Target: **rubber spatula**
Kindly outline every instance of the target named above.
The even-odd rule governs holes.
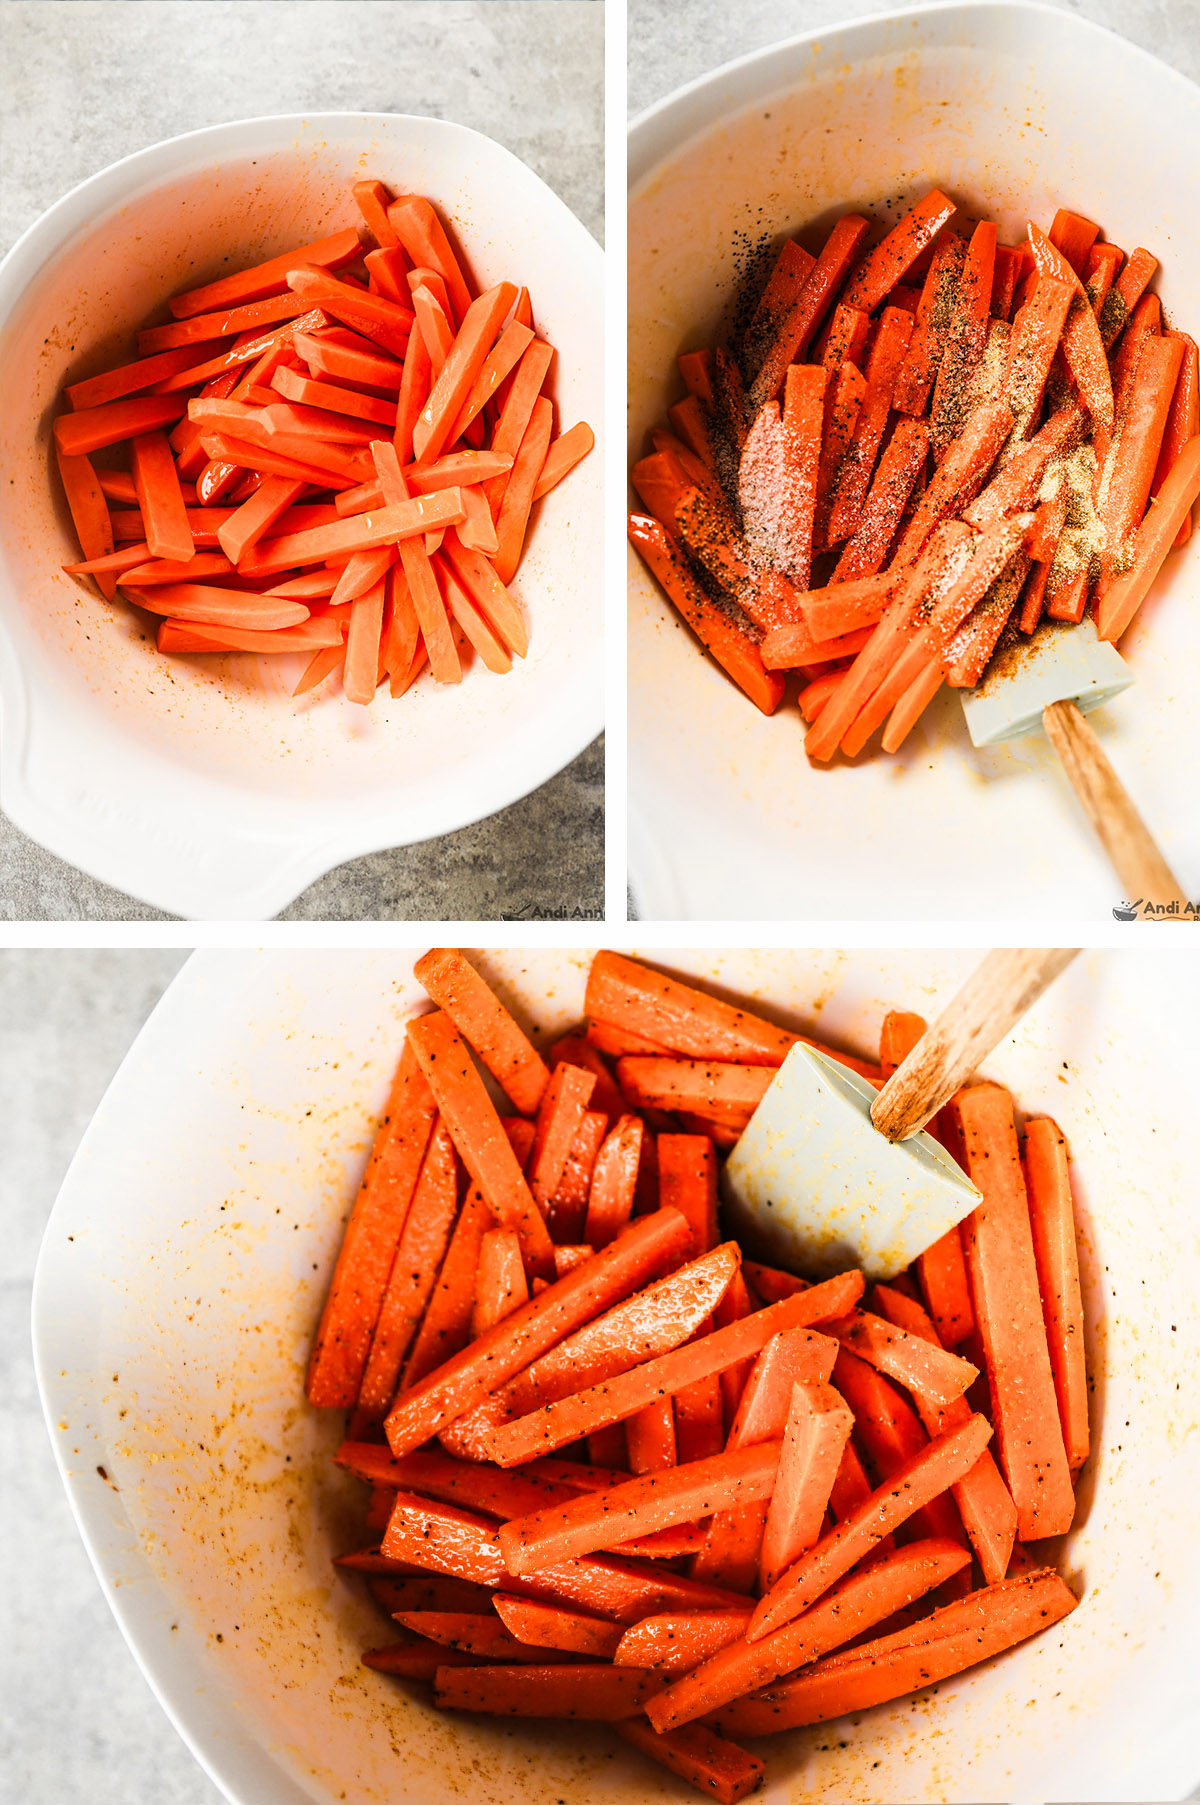
[[[1093,619],[1086,617],[1077,625],[1046,620],[1031,638],[1001,651],[976,689],[960,691],[965,719],[973,744],[981,748],[1044,730],[1128,895],[1160,905],[1176,901],[1181,911],[1187,906],[1181,888],[1083,714],[1126,689],[1135,679],[1114,646],[1099,639]]]
[[[870,1082],[802,1043],[792,1048],[727,1161],[723,1183],[731,1231],[771,1262],[806,1276],[822,1277],[857,1265],[871,1281],[891,1278],[975,1207],[980,1195],[949,1154],[921,1130],[1074,957],[1075,949],[1014,949],[990,953],[877,1094]]]

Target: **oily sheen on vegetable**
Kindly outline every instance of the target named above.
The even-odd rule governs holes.
[[[1042,620],[1077,623],[1091,610],[1101,638],[1116,643],[1128,627],[1170,550],[1186,542],[1200,485],[1200,373],[1194,339],[1167,322],[1151,283],[1158,259],[1141,247],[1126,256],[1081,215],[1059,208],[1047,232],[1032,221],[1021,245],[1002,245],[992,221],[965,221],[935,188],[874,245],[874,223],[854,213],[837,220],[817,255],[785,239],[758,295],[741,305],[727,346],[684,351],[677,363],[684,390],[631,472],[644,512],[630,514],[628,535],[665,595],[708,652],[765,715],[784,700],[787,673],[798,672],[806,751],[816,761],[859,754],[879,731],[883,751],[896,752],[941,686],[973,688],[1005,650],[1035,635]]]
[[[555,435],[553,403],[544,391],[554,352],[536,333],[529,290],[506,280],[477,295],[434,207],[418,196],[391,197],[380,181],[363,180],[352,189],[365,229],[350,228],[168,300],[172,321],[139,332],[137,360],[67,386],[68,408],[53,422],[57,466],[83,558],[63,567],[159,618],[155,641],[161,654],[309,652],[297,696],[340,674],[344,695],[366,705],[384,682],[401,697],[427,667],[435,683],[457,684],[470,657],[500,675],[528,651],[530,629],[521,600],[513,592],[534,507],[591,449],[594,437],[585,422]]]
[[[823,1721],[919,1690],[1053,1628],[1078,1602],[1068,1583],[1024,1546],[1071,1528],[1076,1477],[1089,1452],[1083,1325],[1066,1141],[1048,1117],[1027,1122],[1021,1147],[1012,1096],[996,1083],[971,1083],[940,1113],[935,1130],[968,1171],[983,1201],[902,1274],[868,1292],[853,1269],[815,1284],[751,1259],[720,1231],[717,1170],[797,1036],[757,1015],[616,953],[598,953],[588,975],[585,1024],[541,1052],[460,952],[434,948],[414,968],[435,1007],[409,1022],[390,1096],[343,1239],[308,1364],[308,1403],[348,1414],[337,1462],[366,1487],[361,1545],[334,1556],[344,1576],[358,1575],[401,1633],[362,1655],[375,1672],[428,1688],[440,1710],[606,1721],[623,1740],[712,1799],[738,1801],[762,1785],[766,1764],[736,1739]],[[920,1016],[897,1010],[882,1021],[878,1064],[822,1048],[879,1084],[925,1031]]]

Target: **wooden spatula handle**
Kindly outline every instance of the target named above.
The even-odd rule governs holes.
[[[1074,701],[1066,700],[1049,704],[1042,713],[1045,731],[1128,896],[1161,905],[1176,901],[1182,911],[1187,904],[1180,887],[1132,801],[1112,767],[1093,730]]]
[[[990,952],[877,1095],[870,1114],[875,1127],[889,1140],[898,1141],[914,1136],[972,1073],[1073,958],[1078,949],[1018,949]]]

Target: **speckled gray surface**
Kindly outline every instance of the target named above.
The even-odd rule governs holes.
[[[603,237],[603,7],[594,0],[137,0],[1,0],[0,103],[3,113],[3,173],[0,179],[0,253],[59,196],[109,163],[160,139],[220,121],[309,108],[393,111],[444,117],[482,131],[506,145],[552,186],[598,239]],[[355,859],[311,885],[284,914],[283,919],[423,919],[600,915],[603,911],[603,751],[599,740],[554,779],[506,811],[441,840]],[[93,880],[41,849],[0,816],[0,919],[163,919],[161,913]]]
[[[731,6],[728,0],[629,0],[629,111],[635,115],[676,89],[729,61],[770,44],[815,29],[898,9],[900,0],[739,0]],[[1078,15],[1130,39],[1200,83],[1200,7],[1195,0],[1042,0],[1043,4]]]

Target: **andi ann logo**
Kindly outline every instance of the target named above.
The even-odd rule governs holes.
[[[1160,905],[1142,898],[1133,903],[1123,901],[1111,910],[1115,919],[1124,922],[1132,922],[1137,920],[1180,919],[1200,920],[1200,903],[1188,902],[1181,904],[1178,898]]]

